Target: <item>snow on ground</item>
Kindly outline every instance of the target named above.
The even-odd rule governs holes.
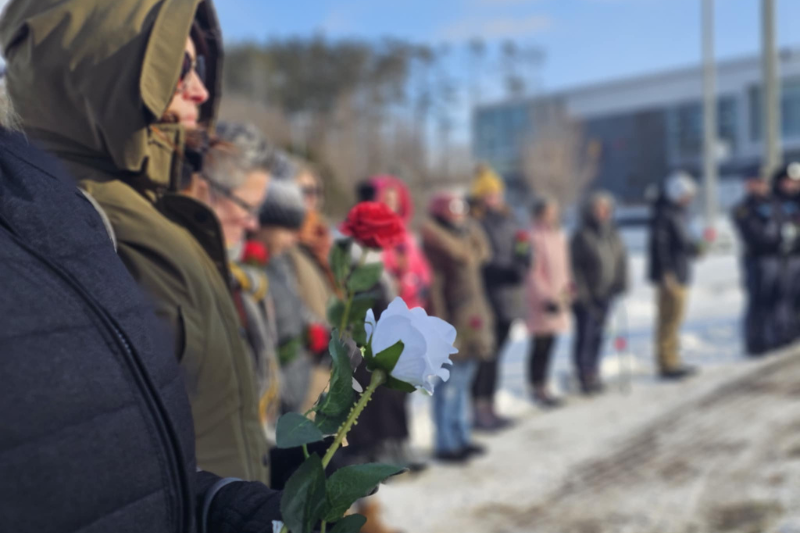
[[[555,533],[737,531],[756,533],[762,531],[800,532],[800,484],[788,482],[800,473],[800,424],[800,361],[790,354],[756,363],[742,357],[739,323],[743,305],[737,258],[730,252],[710,255],[698,264],[682,341],[685,361],[703,367],[702,376],[679,384],[664,384],[654,379],[652,339],[655,314],[653,289],[646,283],[644,253],[632,238],[631,292],[616,308],[609,338],[620,334],[630,340],[624,358],[614,352],[611,340],[606,348],[603,369],[610,391],[602,397],[588,400],[570,394],[570,335],[561,339],[553,368],[553,384],[567,396],[568,406],[556,412],[542,412],[528,402],[524,376],[527,348],[524,327],[515,328],[503,359],[499,411],[517,419],[516,427],[501,435],[477,438],[488,447],[489,453],[464,467],[435,465],[421,475],[398,480],[379,491],[391,525],[410,533],[551,531]],[[412,437],[415,447],[429,451],[431,443],[430,398],[415,394],[412,406]]]
[[[681,334],[685,362],[705,367],[723,364],[742,359],[740,324],[744,302],[739,277],[738,258],[731,253],[710,255],[696,264],[695,282],[692,288],[686,322]],[[626,297],[615,306],[607,333],[602,368],[605,381],[623,388],[630,381],[645,384],[654,382],[653,350],[654,324],[656,319],[655,292],[647,280],[643,238],[639,231],[625,235],[630,251],[630,290]],[[498,394],[499,406],[502,413],[508,416],[516,416],[533,409],[527,398],[526,364],[528,356],[528,338],[525,326],[521,322],[512,327],[511,338],[502,357],[501,390]],[[552,364],[552,387],[557,393],[566,394],[574,390],[571,357],[573,339],[571,331],[559,340]],[[416,448],[427,450],[431,446],[433,429],[430,417],[431,399],[415,394],[413,406],[412,439]],[[624,337],[627,348],[623,354],[616,351],[614,340],[618,337]]]

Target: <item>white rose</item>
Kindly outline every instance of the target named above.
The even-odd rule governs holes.
[[[279,521],[274,521],[272,522],[273,528],[273,533],[280,533],[282,530],[284,526],[283,522]]]
[[[422,308],[409,309],[403,300],[398,297],[387,308],[376,323],[374,313],[370,309],[367,314],[365,326],[367,337],[371,339],[372,353],[376,355],[402,341],[404,348],[393,369],[386,369],[392,377],[433,394],[436,377],[446,382],[450,375],[449,370],[442,368],[444,364],[453,364],[449,356],[459,351],[452,345],[456,339],[456,331],[454,327],[441,319],[429,316]]]

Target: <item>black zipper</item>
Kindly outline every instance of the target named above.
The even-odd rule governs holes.
[[[183,533],[191,522],[191,507],[183,504],[193,500],[189,492],[189,484],[185,474],[185,462],[181,450],[180,441],[169,419],[166,409],[155,390],[156,390],[140,359],[136,354],[131,344],[116,322],[78,281],[70,274],[43,255],[24,243],[15,233],[8,223],[0,216],[0,225],[20,247],[41,261],[79,294],[101,321],[113,334],[128,363],[129,368],[144,398],[148,408],[156,424],[162,445],[169,464],[169,474],[178,498],[176,515],[178,518],[176,532]]]

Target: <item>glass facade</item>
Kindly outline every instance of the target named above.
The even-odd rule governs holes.
[[[474,152],[477,159],[488,161],[500,174],[509,174],[518,171],[521,163],[521,153],[524,144],[532,132],[532,124],[529,105],[524,103],[499,107],[476,110],[474,128]]]
[[[668,112],[668,120],[670,151],[673,157],[679,161],[689,159],[695,159],[701,157],[703,152],[703,110],[701,102],[689,102],[672,107]],[[718,137],[727,144],[731,153],[736,152],[737,142],[738,114],[737,99],[733,96],[722,96],[717,101]]]
[[[790,78],[783,81],[781,89],[781,127],[783,137],[800,137],[800,78]],[[750,117],[750,137],[752,141],[761,141],[763,133],[763,106],[761,86],[755,85],[748,88],[748,94]]]

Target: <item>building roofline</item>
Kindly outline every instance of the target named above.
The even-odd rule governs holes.
[[[473,113],[499,108],[522,103],[532,104],[538,101],[543,101],[580,95],[589,92],[618,90],[633,85],[647,83],[654,83],[697,74],[702,70],[702,64],[696,62],[695,64],[659,71],[646,73],[602,81],[591,82],[540,94],[535,96],[522,98],[504,99],[477,105],[473,108]],[[718,60],[716,64],[717,71],[726,71],[742,69],[759,65],[761,60],[759,55],[750,55]],[[800,58],[800,48],[784,48],[779,51],[780,63],[794,59]]]

